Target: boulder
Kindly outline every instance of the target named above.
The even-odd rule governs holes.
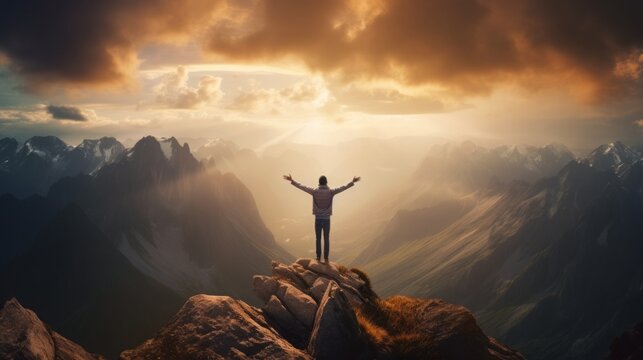
[[[349,302],[341,289],[335,282],[331,280],[324,294],[316,315],[313,329],[307,349],[310,354],[316,359],[365,359],[372,358],[367,337],[360,326]]]
[[[319,274],[317,274],[311,271],[296,263],[292,265],[293,268],[298,274],[306,283],[307,284],[309,288],[319,276]]]
[[[305,268],[308,268],[309,264],[313,261],[315,261],[315,260],[308,258],[300,258],[296,260],[295,263]]]
[[[281,336],[269,325],[261,311],[241,301],[225,296],[196,295],[190,298],[168,324],[159,331],[155,338],[148,340],[135,349],[124,351],[120,358],[126,360],[133,359],[235,359],[312,359],[309,355],[295,347]]]
[[[354,307],[358,307],[362,306],[365,302],[365,300],[359,291],[352,287],[348,285],[339,284],[342,289],[350,304]]]
[[[320,304],[322,300],[324,295],[331,281],[327,278],[323,277],[318,277],[312,285],[310,289],[310,293],[313,298]]]
[[[281,335],[283,336],[298,347],[304,347],[309,335],[309,329],[306,329],[303,324],[298,321],[293,314],[288,311],[277,297],[273,295],[266,304],[263,309],[264,313],[271,319],[273,320]]]
[[[289,282],[300,290],[305,292],[309,286],[298,274],[293,268],[284,264],[274,261],[272,263],[272,274],[274,277],[281,278]]]
[[[403,296],[395,296],[378,302],[373,309],[362,309],[361,317],[370,320],[370,325],[365,328],[371,334],[373,339],[377,339],[377,334],[387,334],[376,341],[376,348],[381,349],[389,348],[398,349],[394,356],[402,356],[408,359],[466,359],[525,360],[521,354],[510,348],[485,335],[478,325],[472,313],[463,306],[451,304],[439,299],[421,299]]]
[[[288,310],[291,313],[308,329],[311,329],[314,321],[317,308],[317,303],[307,294],[298,289],[289,283],[281,282],[276,294],[281,302]]]
[[[57,359],[72,360],[89,360],[104,359],[101,357],[87,352],[80,346],[53,331],[50,331],[32,311],[22,307],[16,299],[12,299],[6,302],[0,313],[0,359],[51,360]]]
[[[345,284],[354,288],[358,289],[365,285],[364,281],[363,281],[355,274],[349,271],[345,273],[341,272],[338,267],[335,263],[323,263],[315,260],[311,260],[306,268],[311,271],[324,275],[334,280],[340,284]]]
[[[280,285],[279,281],[274,278],[269,276],[259,275],[254,275],[253,278],[253,288],[258,297],[265,302],[269,300],[272,295],[276,294],[277,291]]]

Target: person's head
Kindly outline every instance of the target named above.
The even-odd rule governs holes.
[[[326,176],[322,175],[321,177],[320,175],[319,181],[319,185],[327,185],[327,180]]]

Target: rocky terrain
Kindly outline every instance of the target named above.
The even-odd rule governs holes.
[[[6,302],[0,313],[0,359],[77,360],[100,360],[105,358],[98,355],[88,353],[80,346],[48,328],[31,310],[23,308],[15,298]]]
[[[261,308],[253,307],[242,301],[225,296],[196,295],[190,298],[176,315],[153,337],[136,348],[122,352],[121,359],[313,359],[427,359],[523,359],[522,355],[487,336],[481,331],[471,313],[463,307],[432,299],[420,299],[398,296],[383,300],[372,291],[367,275],[356,269],[350,270],[334,263],[325,264],[309,259],[300,259],[290,265],[272,262],[272,276],[256,275],[253,279],[254,292],[265,302]]]

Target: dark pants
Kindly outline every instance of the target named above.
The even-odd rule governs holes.
[[[323,230],[324,236],[324,258],[328,260],[329,252],[329,241],[330,223],[330,219],[324,219],[316,218],[315,221],[316,246],[316,255],[319,260],[321,253],[321,236]]]

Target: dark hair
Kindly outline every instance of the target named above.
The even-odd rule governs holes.
[[[327,185],[327,180],[326,176],[322,175],[321,177],[320,175],[319,181],[319,185]]]

